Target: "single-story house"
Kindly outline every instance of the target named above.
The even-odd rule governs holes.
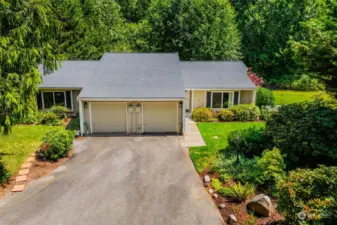
[[[37,98],[39,109],[45,109],[55,105],[64,105],[79,116],[80,120],[81,133],[162,133],[176,133],[180,134],[184,132],[185,111],[189,112],[198,107],[208,107],[216,110],[228,108],[232,105],[254,103],[255,99],[256,88],[247,75],[247,67],[240,61],[180,61],[177,53],[105,53],[100,60],[92,61],[63,61],[62,66],[52,73],[42,77],[43,83],[39,86],[40,91]],[[42,75],[43,69],[39,68]]]

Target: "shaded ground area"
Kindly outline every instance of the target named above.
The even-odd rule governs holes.
[[[14,225],[59,224],[67,225],[78,224],[123,224],[132,225],[182,224],[186,225],[209,224],[222,224],[221,214],[203,188],[190,160],[187,151],[180,148],[177,136],[170,137],[91,137],[75,143],[73,157],[49,175],[31,182],[25,192],[7,198],[0,202],[0,224]]]

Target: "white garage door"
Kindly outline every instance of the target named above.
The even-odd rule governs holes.
[[[177,102],[144,102],[143,105],[143,112],[144,132],[177,132],[178,119],[177,108]]]
[[[92,132],[94,133],[107,132],[126,132],[126,103],[124,102],[90,102],[91,106],[92,128]]]

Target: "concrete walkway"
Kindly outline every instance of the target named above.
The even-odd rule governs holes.
[[[206,145],[202,137],[196,124],[190,117],[186,117],[185,120],[185,131],[184,136],[179,137],[180,147],[184,148],[193,147],[204,146]]]

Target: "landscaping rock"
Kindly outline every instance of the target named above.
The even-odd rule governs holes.
[[[272,204],[270,199],[267,195],[261,194],[260,194],[251,199],[248,203],[247,206],[248,209],[262,216],[269,217],[272,209]]]
[[[231,214],[228,218],[227,222],[231,225],[232,224],[236,224],[237,222],[237,217],[236,219],[235,215]]]
[[[214,191],[213,189],[209,189],[208,191],[211,195],[212,193],[213,195]]]
[[[212,197],[215,199],[219,198],[218,197],[218,194],[214,193],[213,193]]]
[[[219,208],[222,209],[223,209],[227,206],[223,203],[221,203],[220,205],[219,203]]]
[[[211,180],[209,176],[207,175],[205,175],[203,179],[204,183],[210,183]]]

